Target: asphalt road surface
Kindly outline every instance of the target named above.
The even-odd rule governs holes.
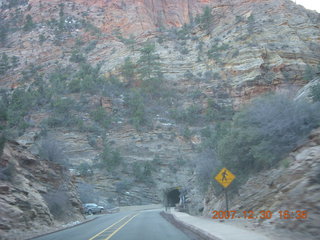
[[[36,240],[110,240],[184,240],[189,240],[191,239],[184,233],[168,222],[161,216],[159,210],[146,210],[148,211],[133,212],[135,211],[128,212],[124,212],[113,214],[100,215],[97,219],[75,227],[58,232],[43,236],[38,238],[33,238]]]

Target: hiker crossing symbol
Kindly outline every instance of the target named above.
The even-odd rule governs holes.
[[[230,172],[227,168],[223,168],[215,177],[215,180],[219,182],[224,188],[227,188],[235,178],[235,175]]]

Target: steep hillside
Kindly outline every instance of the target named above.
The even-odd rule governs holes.
[[[38,231],[38,234],[46,230],[46,228],[55,226],[58,223],[66,223],[77,220],[83,220],[83,216],[81,212],[81,204],[73,181],[68,172],[59,165],[46,161],[42,161],[17,143],[9,142],[4,148],[0,161],[0,217],[1,221],[0,228],[1,239],[24,239],[33,231]]]
[[[320,59],[320,14],[301,8],[289,0],[232,0],[144,1],[136,0],[124,1],[80,0],[58,1],[19,0],[15,1],[2,1],[0,16],[1,21],[0,38],[1,49],[0,76],[1,99],[0,112],[1,129],[6,139],[13,139],[44,160],[52,160],[65,165],[75,175],[80,192],[94,192],[94,200],[82,195],[82,199],[92,200],[111,206],[161,202],[166,191],[175,187],[187,191],[191,212],[198,213],[202,206],[203,193],[196,179],[196,167],[200,159],[213,159],[213,153],[207,143],[210,128],[233,117],[234,111],[254,97],[270,91],[288,89],[293,93],[308,82],[316,74]],[[63,154],[60,158],[49,159],[42,153],[48,146]]]
[[[319,232],[319,200],[320,178],[320,150],[319,146],[320,134],[319,129],[310,134],[308,142],[291,153],[287,160],[287,165],[283,165],[282,167],[263,172],[249,179],[248,182],[239,189],[239,195],[231,195],[229,208],[239,213],[243,211],[253,211],[255,215],[262,211],[271,211],[273,216],[269,219],[253,219],[248,221],[256,223],[258,226],[262,226],[269,230],[274,229],[270,232],[281,229],[287,229],[294,233],[290,239],[317,239]],[[205,200],[205,207],[204,212],[208,217],[213,210],[225,210],[225,200],[223,194],[217,195],[220,190],[216,188],[210,190]],[[279,211],[290,212],[292,218],[287,218],[288,216],[280,214]],[[291,212],[298,213],[296,218]],[[305,215],[300,218],[299,212]]]

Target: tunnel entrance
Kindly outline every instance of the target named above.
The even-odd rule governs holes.
[[[166,191],[165,198],[165,206],[168,207],[175,207],[180,201],[180,192],[178,188],[174,188],[176,189],[170,189]]]

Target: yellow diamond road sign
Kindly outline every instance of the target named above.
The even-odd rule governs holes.
[[[228,169],[224,168],[215,176],[215,180],[219,182],[223,187],[227,188],[235,178],[235,174],[234,176]]]

